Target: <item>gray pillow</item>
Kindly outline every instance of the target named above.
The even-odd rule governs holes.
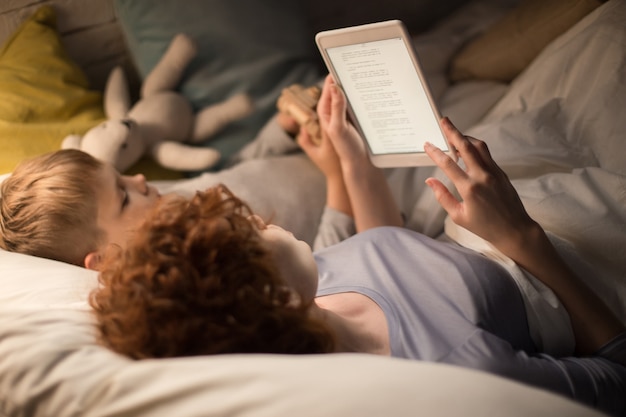
[[[198,45],[199,54],[188,68],[180,89],[197,109],[219,102],[238,92],[247,92],[254,99],[257,109],[251,116],[228,127],[206,144],[221,151],[226,158],[250,141],[275,111],[275,102],[282,88],[293,83],[313,84],[320,76],[317,53],[301,3],[293,0],[243,0],[231,1],[209,0],[158,0],[115,0],[115,7],[131,54],[141,77],[145,77],[158,61],[176,33],[188,33]]]

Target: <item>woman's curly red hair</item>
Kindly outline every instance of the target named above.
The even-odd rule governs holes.
[[[224,185],[197,194],[191,201],[178,197],[163,199],[126,247],[107,255],[100,274],[100,287],[91,294],[90,301],[97,318],[101,342],[117,352],[136,359],[231,353],[324,353],[334,350],[334,340],[329,329],[323,323],[309,316],[308,306],[295,301],[291,290],[285,286],[269,253],[263,247],[254,226],[247,218],[251,211],[247,205],[237,198]]]

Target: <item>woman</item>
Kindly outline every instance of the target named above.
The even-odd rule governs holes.
[[[353,217],[358,234],[312,255],[310,248],[283,229],[264,223],[223,187],[199,194],[190,202],[177,198],[164,198],[124,249],[112,251],[103,264],[100,289],[93,293],[91,301],[98,319],[102,342],[117,351],[134,358],[163,357],[242,352],[305,353],[354,351],[449,363],[491,372],[561,393],[617,415],[625,413],[626,367],[626,336],[623,325],[562,261],[539,225],[528,216],[507,177],[492,159],[484,142],[463,135],[445,118],[441,127],[463,161],[465,169],[432,145],[425,145],[426,152],[455,185],[461,201],[434,177],[426,181],[454,222],[481,237],[551,288],[569,312],[579,357],[555,358],[538,351],[530,336],[522,296],[509,273],[486,257],[455,245],[433,240],[402,228],[402,217],[395,205],[381,171],[371,165],[360,137],[346,118],[346,100],[330,78],[325,83],[318,110],[325,137],[321,146],[314,148],[305,132],[297,140],[327,176],[327,207]]]

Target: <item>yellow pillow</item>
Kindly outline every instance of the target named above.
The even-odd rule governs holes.
[[[61,142],[66,135],[73,133],[81,134],[104,119],[101,93],[89,89],[88,81],[83,71],[67,56],[56,28],[56,14],[50,6],[42,6],[18,28],[0,49],[0,173],[10,172],[20,160],[60,148]]]
[[[519,5],[481,35],[469,43],[458,53],[451,63],[449,76],[453,82],[471,79],[483,79],[510,82],[554,39],[563,33],[602,3],[600,0],[523,0]]]

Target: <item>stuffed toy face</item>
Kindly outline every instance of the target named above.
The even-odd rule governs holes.
[[[105,162],[111,163],[120,172],[124,172],[135,162],[142,156],[145,151],[143,141],[139,138],[140,132],[136,123],[130,119],[118,119],[105,121],[91,129],[82,137],[80,149]]]

